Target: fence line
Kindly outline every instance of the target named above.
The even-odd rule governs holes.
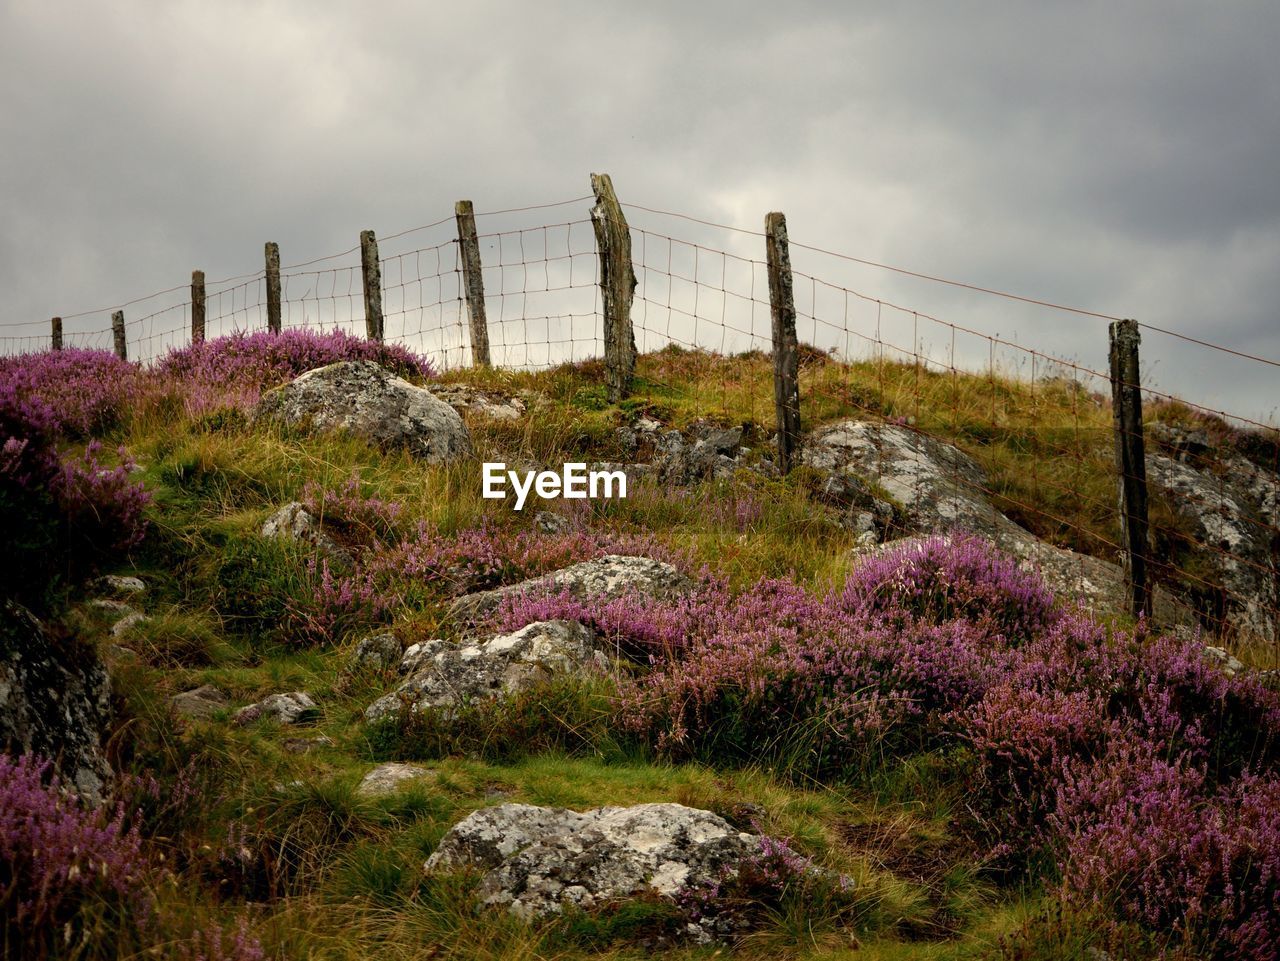
[[[1280,440],[1273,425],[1182,400],[1138,381],[1136,355],[1123,370],[1109,372],[875,295],[781,256],[787,249],[887,271],[1055,312],[1119,322],[1110,315],[854,257],[787,238],[780,213],[761,232],[617,200],[607,176],[593,177],[593,194],[567,201],[480,212],[461,200],[452,215],[381,238],[381,254],[372,231],[346,251],[280,267],[280,248],[268,243],[263,269],[226,279],[173,287],[119,305],[54,317],[44,334],[0,334],[0,353],[25,353],[60,346],[113,349],[144,363],[204,336],[310,327],[345,329],[428,353],[446,370],[476,365],[533,369],[604,358],[610,398],[645,397],[657,406],[676,399],[697,417],[743,421],[766,433],[777,429],[781,469],[804,462],[800,421],[810,427],[852,418],[898,430],[907,444],[946,443],[966,456],[943,461],[939,478],[894,476],[886,454],[871,472],[911,500],[935,480],[984,516],[971,518],[1012,544],[1023,530],[1076,553],[1053,557],[1078,569],[1082,588],[1095,575],[1087,556],[1122,562],[1139,554],[1141,545],[1123,534],[1140,489],[1152,494],[1147,563],[1158,604],[1173,601],[1204,627],[1280,640],[1280,531],[1277,513]],[[590,203],[595,207],[554,222],[478,233],[476,220]],[[715,241],[682,237],[626,222],[626,209],[671,218],[719,232]],[[1193,448],[1206,430],[1230,441],[1228,470],[1201,470]],[[1255,364],[1280,366],[1276,361],[1140,322],[1135,327]],[[450,235],[403,250],[389,249],[405,237],[450,228]],[[1148,424],[1117,412],[1146,400]],[[760,357],[731,371],[720,359],[734,354]],[[1129,591],[1147,586],[1139,565]],[[1156,440],[1143,454],[1138,443],[1153,430]],[[1243,503],[1239,484],[1253,485]]]

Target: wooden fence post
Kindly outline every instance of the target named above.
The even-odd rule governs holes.
[[[53,350],[61,350],[63,346],[62,317],[53,317],[51,320],[51,346]]]
[[[1126,604],[1135,617],[1144,614],[1149,617],[1152,609],[1147,570],[1148,540],[1148,503],[1139,362],[1140,333],[1135,319],[1110,323],[1110,374],[1112,387],[1116,460],[1118,475]]]
[[[491,367],[490,346],[488,336],[481,259],[472,201],[460,199],[455,206],[455,215],[457,223],[461,262],[464,276],[465,294],[470,326],[473,365]]]
[[[367,338],[382,344],[384,338],[380,267],[377,242],[373,230],[361,231],[360,240]]]
[[[778,430],[779,467],[785,475],[794,465],[800,445],[800,419],[796,317],[793,293],[793,282],[785,217],[781,212],[770,212],[765,219],[768,279],[771,305],[776,417]]]
[[[606,380],[609,401],[616,404],[629,392],[636,362],[636,350],[630,312],[637,281],[632,265],[629,227],[617,198],[609,175],[592,173],[591,182],[596,201],[591,213],[600,262],[600,287],[602,291]]]
[[[206,304],[205,275],[203,271],[196,270],[192,271],[191,291],[191,337],[193,345],[205,341],[206,329]]]
[[[115,311],[112,315],[112,327],[115,354],[122,360],[127,360],[127,351],[123,311]]]
[[[278,242],[266,242],[265,247],[265,269],[267,304],[267,314],[268,330],[274,334],[279,334],[281,330],[281,297],[280,256]]]

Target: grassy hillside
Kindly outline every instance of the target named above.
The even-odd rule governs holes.
[[[1010,566],[947,554],[921,584],[966,584],[939,606],[907,598],[884,605],[872,571],[855,592],[853,543],[805,468],[780,481],[753,472],[677,490],[646,481],[624,501],[559,503],[571,529],[540,533],[531,515],[481,497],[476,463],[435,466],[349,438],[253,425],[246,413],[256,394],[294,372],[277,356],[267,363],[191,359],[157,373],[102,374],[87,360],[80,386],[52,401],[62,421],[41,428],[66,462],[89,450],[106,465],[136,460],[96,502],[95,523],[119,515],[142,534],[75,545],[53,519],[43,551],[66,551],[25,599],[64,631],[95,642],[112,666],[120,719],[109,743],[142,844],[136,885],[150,918],[121,908],[119,892],[69,896],[57,921],[78,937],[34,931],[8,906],[19,898],[0,866],[8,951],[39,936],[50,957],[564,958],[682,957],[913,959],[1083,957],[1091,945],[1120,957],[1227,956],[1276,914],[1221,893],[1223,878],[1191,857],[1171,883],[1193,886],[1187,911],[1150,916],[1138,891],[1164,883],[1145,862],[1122,883],[1089,869],[1120,813],[1051,808],[1088,772],[1100,797],[1113,782],[1081,763],[1164,772],[1264,840],[1254,849],[1226,839],[1227,881],[1276,892],[1276,818],[1237,796],[1242,775],[1261,798],[1274,795],[1278,699],[1251,680],[1224,681],[1172,642],[1161,646],[1121,623],[1112,634],[1040,601]],[[452,598],[610,552],[654,555],[700,580],[708,608],[729,625],[765,593],[795,624],[797,651],[857,645],[866,677],[812,704],[779,688],[787,712],[753,701],[747,685],[712,670],[726,637],[687,620],[672,662],[636,660],[620,680],[558,685],[501,705],[371,727],[362,710],[394,686],[394,675],[349,667],[354,644],[375,630],[391,629],[404,644],[465,633],[446,613]],[[453,823],[475,808],[504,801],[575,807],[676,800],[758,828],[855,883],[839,898],[798,884],[760,899],[755,930],[733,946],[698,948],[669,942],[671,907],[645,901],[529,925],[476,906],[473,877],[424,877],[421,864]],[[802,369],[805,428],[844,416],[899,418],[958,443],[986,469],[997,505],[1043,538],[1103,556],[1115,540],[1109,406],[1066,380],[1030,384],[872,364],[843,366],[812,355]],[[727,358],[671,350],[640,358],[634,396],[611,407],[593,363],[534,373],[462,371],[434,379],[525,399],[527,415],[512,421],[467,414],[480,460],[544,463],[625,459],[616,431],[643,415],[680,429],[703,419],[746,427],[746,443],[767,458],[772,417],[770,362],[758,355]],[[261,538],[260,527],[277,506],[305,502],[357,561],[352,572],[328,571],[305,546]],[[149,588],[137,605],[149,619],[114,638],[112,611],[86,605],[85,579],[96,571],[138,575]],[[308,690],[322,706],[320,720],[302,728],[230,724],[232,709],[277,691]],[[677,711],[635,711],[636,690],[690,697],[714,718],[717,737],[663,738],[684,723]],[[359,796],[359,778],[383,760],[422,761],[436,776],[383,799]],[[177,717],[168,698],[206,683],[229,694],[229,706],[205,722]],[[840,711],[890,674],[871,727]],[[151,498],[139,515],[104,505],[138,482]],[[621,609],[596,626],[622,640],[641,635]],[[948,662],[913,674],[901,665],[945,644]],[[1106,690],[1059,687],[1087,661]],[[42,506],[0,504],[34,531]],[[47,397],[56,379],[16,386],[13,398]],[[1143,692],[1153,685],[1168,693],[1159,724]],[[761,664],[792,641],[764,639]],[[699,680],[678,688],[676,660]],[[1154,417],[1185,420],[1190,414],[1170,405]],[[1130,846],[1163,843],[1133,828]],[[1044,743],[1017,740],[1034,722]],[[1033,675],[1045,700],[1027,706]],[[1198,728],[1189,718],[1201,710],[1217,720]]]

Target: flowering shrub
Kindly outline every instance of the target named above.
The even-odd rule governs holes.
[[[1056,618],[1054,597],[1036,574],[1021,570],[1012,558],[993,549],[989,543],[967,534],[909,542],[863,562],[848,580],[841,599],[846,610],[861,616],[887,618],[900,622],[907,618],[933,623],[962,619],[1012,642],[1030,638],[1052,624]]]
[[[71,436],[87,436],[109,428],[117,421],[125,405],[138,397],[144,383],[144,374],[137,365],[124,361],[107,351],[68,348],[0,359],[0,393],[44,409],[50,431]]]
[[[369,571],[341,574],[331,571],[327,560],[310,558],[306,567],[311,593],[286,600],[288,619],[285,632],[296,646],[330,643],[347,633],[385,623],[398,598],[378,585]]]
[[[80,457],[61,459],[56,444],[59,420],[48,403],[36,395],[22,395],[13,382],[0,379],[0,523],[11,536],[0,564],[1,589],[20,597],[35,597],[47,591],[56,574],[70,572],[74,577],[91,565],[97,552],[123,550],[138,544],[146,528],[143,510],[150,497],[141,486],[128,480],[133,463],[121,449],[121,465],[109,470],[98,461],[102,446],[94,440]]]
[[[386,501],[363,493],[358,475],[353,474],[340,490],[329,490],[309,480],[304,487],[301,499],[307,511],[327,525],[335,525],[351,532],[358,538],[364,540],[391,541],[399,531],[402,507],[399,503]]]
[[[50,773],[50,764],[27,755],[16,758],[0,754],[0,923],[4,928],[4,944],[23,946],[25,956],[42,956],[55,941],[65,945],[79,943],[88,910],[105,913],[118,923],[144,920],[151,908],[151,899],[144,882],[148,866],[137,834],[126,826],[123,810],[89,811],[63,791],[59,779]]]
[[[337,330],[324,334],[305,329],[292,329],[279,332],[238,333],[205,341],[172,351],[157,364],[157,372],[183,384],[189,411],[200,414],[223,406],[252,407],[262,391],[282,384],[308,370],[346,360],[373,360],[401,376],[432,377],[436,373],[430,361],[398,345],[378,343]]]
[[[1052,821],[1065,840],[1062,868],[1064,896],[1082,904],[1109,904],[1121,917],[1153,928],[1185,932],[1213,957],[1273,961],[1278,957],[1275,932],[1280,930],[1280,778],[1245,775],[1212,795],[1205,792],[1206,773],[1180,757],[1168,760],[1148,745],[1123,745],[1100,762],[1067,770],[1059,790],[1058,810]]]

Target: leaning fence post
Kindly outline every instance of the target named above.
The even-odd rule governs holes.
[[[1147,560],[1148,544],[1148,503],[1139,362],[1140,333],[1135,319],[1110,323],[1110,373],[1112,386],[1116,458],[1119,481],[1120,510],[1126,602],[1133,616],[1151,615],[1151,597],[1148,587]]]
[[[472,202],[468,200],[459,200],[455,206],[455,210],[465,288],[465,294],[470,326],[473,364],[486,367],[491,365],[490,347],[488,337],[482,271],[482,265]]]
[[[278,242],[267,242],[264,248],[268,330],[275,335],[281,332],[281,295],[280,256]]]
[[[114,348],[115,352],[119,359],[123,360],[127,360],[127,350],[124,323],[124,316],[123,311],[115,311],[112,315],[112,325]]]
[[[600,287],[602,292],[606,381],[609,401],[616,404],[629,392],[636,362],[636,350],[630,312],[637,281],[632,265],[629,227],[617,198],[609,174],[591,174],[591,183],[596,202],[591,211],[600,264]]]
[[[203,271],[196,270],[192,271],[191,291],[191,337],[193,345],[205,341],[206,327],[206,304],[205,275]]]
[[[380,267],[377,242],[373,230],[361,231],[360,240],[367,338],[381,344],[384,338]]]
[[[800,440],[800,418],[796,324],[792,277],[785,216],[780,212],[770,212],[765,219],[768,279],[771,303],[775,401],[778,435],[779,467],[784,474],[790,471],[798,452]]]
[[[62,317],[53,317],[51,320],[51,346],[53,350],[61,350],[63,346]]]

